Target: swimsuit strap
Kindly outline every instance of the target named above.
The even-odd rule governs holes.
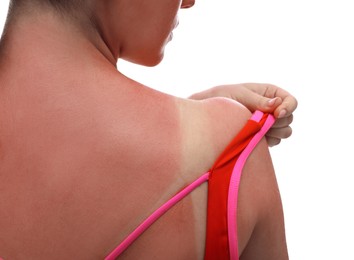
[[[104,260],[113,260],[117,257],[136,240],[139,236],[167,211],[185,197],[195,189],[208,180],[209,176],[209,172],[205,173],[196,180],[183,189],[165,203],[146,219],[129,235],[124,239],[122,243],[111,252]]]
[[[243,165],[238,163],[240,158],[245,161],[246,158],[242,159],[245,150],[251,152],[253,148],[248,148],[253,139],[261,130],[267,116],[261,112],[255,112],[242,129],[229,144],[217,160],[211,169],[208,184],[208,199],[206,236],[205,255],[205,260],[217,260],[236,259],[234,255],[238,256],[238,252],[231,254],[230,251],[230,242],[234,252],[235,247],[237,248],[237,236],[236,229],[229,229],[229,224],[230,204],[237,200],[239,182]],[[236,171],[236,177],[234,171],[235,165],[241,166]],[[231,202],[229,197],[230,193],[233,196]],[[230,188],[230,182],[232,178],[233,183]],[[230,241],[228,235],[233,234]],[[231,221],[231,225],[235,226],[235,223]],[[233,205],[232,210],[236,205]],[[236,186],[234,183],[236,180]]]

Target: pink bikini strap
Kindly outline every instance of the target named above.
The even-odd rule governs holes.
[[[250,142],[240,155],[234,167],[231,177],[229,186],[228,197],[228,214],[227,218],[228,224],[228,236],[229,240],[230,260],[238,260],[238,249],[237,226],[237,211],[238,193],[242,170],[245,164],[248,157],[259,142],[266,133],[274,123],[275,119],[272,115],[268,115],[266,120],[260,131],[256,134],[254,136]],[[258,122],[262,119],[263,113],[257,110],[250,119]]]
[[[183,189],[159,208],[151,215],[140,224],[131,234],[127,236],[119,246],[111,253],[104,260],[113,260],[117,257],[128,247],[148,228],[159,218],[172,207],[185,197],[195,189],[209,179],[209,171],[201,176],[199,178]]]

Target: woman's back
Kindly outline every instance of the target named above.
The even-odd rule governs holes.
[[[248,119],[249,113],[237,104],[223,99],[214,99],[198,102],[174,98],[139,85],[119,75],[111,77],[105,76],[99,87],[86,82],[83,94],[72,86],[65,86],[61,95],[51,93],[49,86],[33,81],[20,89],[27,89],[26,95],[15,91],[16,87],[4,83],[1,106],[2,165],[0,175],[2,192],[1,207],[7,215],[1,218],[1,251],[4,256],[42,258],[57,256],[83,259],[103,257],[155,209],[186,185],[208,170],[227,144]],[[207,185],[203,185],[168,212],[125,252],[127,258],[159,258],[194,259],[202,257],[204,249],[207,192]],[[83,72],[81,82],[87,77]]]
[[[57,82],[50,86],[50,78],[47,83],[26,80],[13,85],[2,80],[1,117],[2,154],[1,171],[2,208],[6,213],[7,218],[1,218],[2,239],[14,252],[27,255],[40,256],[46,252],[60,256],[66,249],[69,255],[86,253],[91,256],[108,249],[119,241],[157,206],[167,200],[184,186],[210,168],[221,148],[238,131],[226,130],[223,135],[214,135],[224,123],[207,114],[218,114],[222,100],[214,100],[215,105],[178,99],[159,93],[119,76],[108,80],[100,86],[94,86],[87,82],[84,86],[64,86]],[[153,250],[153,237],[162,237],[157,243],[161,248],[175,244],[170,242],[165,246],[161,246],[162,241],[176,239],[195,250],[197,233],[195,220],[200,222],[200,217],[195,215],[194,208],[206,200],[204,192],[196,191],[192,197],[203,197],[194,201],[188,197],[161,220],[168,226],[159,236],[149,236],[149,245]],[[119,86],[125,84],[131,84],[129,91]],[[231,129],[231,120],[225,117],[227,123]],[[218,145],[220,137],[225,139]],[[7,252],[1,248],[0,252]],[[84,71],[81,76],[85,78]]]
[[[123,76],[107,60],[107,47],[101,42],[91,42],[77,32],[77,28],[65,24],[54,15],[41,10],[44,14],[22,18],[22,22],[14,22],[5,37],[6,46],[0,46],[0,253],[4,259],[100,259],[108,254],[138,225],[156,209],[177,192],[209,169],[226,146],[244,125],[251,114],[238,103],[219,98],[197,101],[176,98],[157,92]],[[281,206],[271,162],[266,145],[263,141],[250,157],[244,171],[239,198],[239,247],[244,259],[257,259],[251,255],[259,251],[264,259],[283,259],[286,251],[282,221]],[[204,256],[207,194],[207,184],[204,184],[170,210],[140,237],[121,257],[132,259],[200,259]],[[277,248],[282,257],[273,258],[272,248]]]
[[[89,85],[56,88],[54,94],[51,86],[25,80],[23,86],[11,86],[2,80],[1,115],[1,186],[2,190],[1,205],[8,215],[7,219],[1,218],[2,233],[5,244],[17,241],[14,250],[19,253],[18,242],[40,254],[46,248],[52,252],[53,246],[43,247],[45,241],[54,241],[62,237],[64,243],[73,246],[76,252],[78,243],[82,243],[91,236],[95,241],[100,233],[105,235],[97,244],[109,245],[108,239],[112,236],[112,245],[124,235],[121,229],[137,224],[141,215],[148,213],[159,200],[167,199],[171,189],[178,188],[181,154],[181,140],[177,111],[172,98],[161,98],[159,104],[154,103],[150,91],[138,86],[135,90],[133,85],[125,92],[135,92],[123,96],[118,86],[114,90],[107,79],[93,91]],[[56,254],[63,253],[63,245],[56,243],[58,247]],[[34,245],[27,245],[19,241],[28,241],[30,236]],[[86,93],[77,93],[80,86]],[[96,249],[90,245],[86,251]],[[53,85],[61,85],[58,81]],[[47,230],[42,235],[42,229]],[[5,252],[2,247],[0,252]]]

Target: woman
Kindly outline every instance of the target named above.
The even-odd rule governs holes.
[[[117,59],[124,59],[141,65],[154,66],[162,60],[165,46],[171,38],[171,32],[178,24],[178,9],[194,6],[194,0],[115,0],[110,1],[92,0],[12,0],[0,47],[0,145],[1,149],[0,188],[0,256],[6,259],[103,259],[152,212],[184,187],[209,170],[220,154],[246,123],[255,109],[273,113],[279,118],[267,135],[269,146],[274,145],[291,134],[292,113],[296,107],[296,100],[285,91],[275,86],[264,84],[246,84],[215,87],[186,99],[166,95],[124,76],[116,69]],[[238,217],[238,247],[240,259],[287,259],[282,209],[273,168],[266,141],[262,140],[246,163],[239,192]],[[172,208],[125,250],[120,259],[200,259],[204,257],[206,232],[206,210],[208,186],[206,182]],[[231,97],[241,103],[221,97]]]

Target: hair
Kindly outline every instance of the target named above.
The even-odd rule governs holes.
[[[6,44],[8,31],[12,23],[16,22],[18,18],[24,15],[41,12],[53,12],[60,16],[63,20],[68,20],[76,22],[81,20],[77,18],[82,18],[84,15],[90,23],[90,28],[95,26],[91,16],[91,11],[93,0],[10,0],[9,8],[3,32],[0,38],[0,52]]]
[[[10,6],[9,13],[10,15],[15,12],[19,10],[27,12],[36,9],[40,8],[45,9],[49,9],[53,10],[62,15],[66,15],[73,16],[79,12],[77,11],[83,11],[87,10],[88,6],[88,2],[91,0],[10,0]]]

